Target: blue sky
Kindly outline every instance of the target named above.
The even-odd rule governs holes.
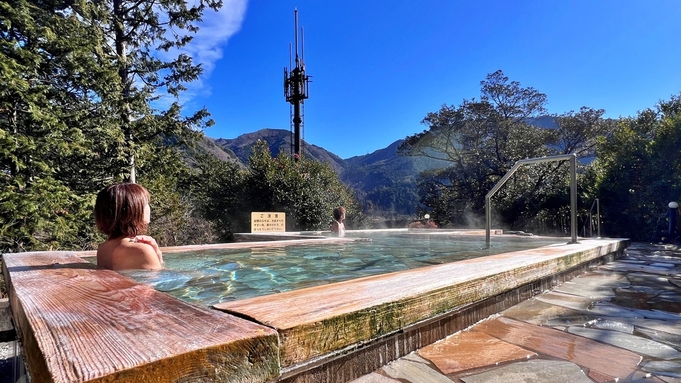
[[[420,122],[428,112],[437,112],[443,104],[460,105],[462,100],[480,97],[480,83],[488,74],[500,69],[511,80],[547,94],[549,113],[561,114],[584,106],[606,109],[606,117],[634,116],[637,112],[681,93],[681,2],[677,0],[515,0],[489,0],[469,1],[447,0],[356,0],[334,1],[310,0],[227,0],[218,14],[207,14],[202,28],[189,50],[205,69],[204,77],[193,85],[183,101],[189,110],[206,106],[217,124],[204,132],[211,138],[232,138],[264,128],[290,129],[289,105],[283,95],[283,68],[289,66],[289,43],[294,43],[294,7],[299,11],[299,26],[304,28],[306,70],[312,81],[306,102],[303,138],[344,158],[367,154],[426,128]]]

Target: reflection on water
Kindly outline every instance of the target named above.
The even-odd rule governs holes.
[[[286,291],[373,275],[457,261],[487,255],[526,249],[556,243],[556,239],[542,238],[506,238],[503,243],[495,238],[490,249],[485,248],[484,238],[473,236],[460,236],[401,233],[363,233],[359,234],[347,233],[347,237],[362,237],[371,239],[353,242],[278,246],[247,249],[220,249],[164,254],[166,269],[159,271],[127,271],[123,274],[190,303],[205,305]]]

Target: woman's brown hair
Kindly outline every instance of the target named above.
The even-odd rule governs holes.
[[[333,215],[335,220],[340,220],[343,214],[347,210],[343,207],[341,205],[333,210]]]
[[[94,212],[97,229],[111,238],[128,237],[133,237],[146,232],[147,225],[144,221],[144,211],[145,207],[149,202],[150,196],[148,190],[139,184],[129,183],[119,183],[108,186],[97,194]]]

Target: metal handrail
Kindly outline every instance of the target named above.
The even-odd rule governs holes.
[[[592,229],[592,221],[593,223],[592,214],[594,206],[595,205],[596,206],[597,226],[597,237],[601,239],[601,234],[600,209],[599,200],[597,197],[592,204],[592,205],[589,212],[589,236],[591,237],[593,236]]]
[[[576,212],[577,208],[576,170],[576,154],[570,154],[568,155],[560,155],[526,159],[517,161],[514,165],[490,191],[485,197],[486,227],[486,246],[490,247],[491,215],[491,198],[522,165],[532,164],[546,162],[570,160],[570,200],[571,222],[571,243],[577,243],[577,216]]]

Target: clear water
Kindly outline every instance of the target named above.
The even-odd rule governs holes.
[[[555,238],[521,237],[504,237],[503,242],[495,236],[492,241],[490,249],[485,248],[484,236],[461,236],[405,232],[361,232],[346,235],[363,239],[353,242],[308,244],[234,249],[216,249],[164,254],[166,269],[159,271],[136,270],[123,273],[139,282],[149,284],[156,289],[191,303],[208,306],[217,303],[286,291],[362,277],[451,262],[488,255],[539,247],[557,242]]]

